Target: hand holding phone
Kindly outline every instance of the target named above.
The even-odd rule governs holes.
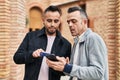
[[[55,55],[53,54],[49,54],[45,56],[50,60],[54,61],[58,61]]]
[[[41,55],[46,56],[49,60],[54,61],[58,61],[55,55],[53,54],[51,54],[43,52],[42,51]]]

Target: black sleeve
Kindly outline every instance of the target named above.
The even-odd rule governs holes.
[[[29,50],[28,51],[29,43],[29,35],[27,34],[20,45],[18,49],[13,57],[14,62],[17,64],[24,64],[33,62],[34,58],[32,56],[33,51]]]

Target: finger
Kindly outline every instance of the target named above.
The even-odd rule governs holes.
[[[45,52],[44,51],[43,49],[37,49],[36,52],[37,56],[40,57],[41,52]]]
[[[63,71],[63,68],[65,67],[61,66],[64,64],[58,64],[53,66],[52,66],[54,70],[61,71]]]
[[[57,60],[61,61],[62,59],[62,57],[56,56]]]
[[[38,51],[36,54],[37,57],[40,57],[40,53]]]
[[[39,57],[42,53],[42,52],[46,52],[42,49],[38,49],[39,53]]]
[[[66,59],[63,57],[61,57],[57,56],[56,58],[61,62],[65,62],[66,64]]]
[[[36,53],[33,53],[33,57],[36,58],[37,57]]]
[[[40,53],[45,51],[42,49],[38,49],[38,50]]]
[[[34,58],[35,56],[35,50],[32,55]]]
[[[54,66],[54,65],[50,60],[46,59],[46,62],[49,67],[53,68]]]
[[[57,66],[59,62],[55,62],[48,59],[46,59],[47,64],[52,67],[55,66]]]
[[[55,70],[59,70],[59,66],[54,66],[53,69]]]
[[[63,66],[62,62],[57,62],[51,61],[47,59],[46,61],[49,67],[53,68],[53,69],[58,71],[62,71],[64,67],[63,68],[64,64]]]
[[[66,57],[66,62],[69,63],[69,57]]]
[[[37,50],[35,51],[34,51],[32,55],[34,56],[32,57],[36,57],[35,58],[40,56],[39,51]]]

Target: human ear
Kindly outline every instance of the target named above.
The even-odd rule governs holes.
[[[84,24],[87,24],[88,21],[87,20],[83,20]]]

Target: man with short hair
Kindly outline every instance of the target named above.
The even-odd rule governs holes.
[[[61,75],[63,75],[63,73],[59,71],[53,70],[51,67],[50,69],[46,63],[46,58],[45,56],[41,56],[42,51],[43,52],[56,55],[56,56],[65,57],[70,57],[71,49],[71,44],[63,37],[62,36],[60,32],[58,31],[61,24],[61,20],[60,20],[62,13],[60,9],[56,6],[49,6],[44,12],[43,21],[44,27],[40,30],[27,33],[27,34],[24,39],[20,46],[16,52],[14,56],[14,60],[16,64],[25,64],[25,71],[24,80],[60,80]]]
[[[56,62],[55,62],[48,60],[47,61],[48,66],[54,69],[55,70],[62,71],[70,76],[71,76],[70,80],[109,80],[108,75],[108,59],[107,48],[104,41],[103,40],[99,35],[94,32],[89,28],[88,27],[88,18],[86,13],[81,8],[77,7],[72,7],[68,9],[67,23],[68,23],[70,31],[71,31],[72,36],[76,37],[75,38],[72,52],[70,62],[69,64],[68,59],[66,59],[62,57],[58,57],[56,58],[60,61]]]

